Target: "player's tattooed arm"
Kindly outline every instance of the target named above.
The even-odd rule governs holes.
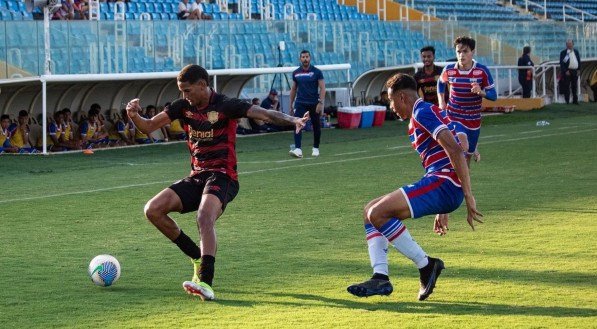
[[[247,117],[264,121],[271,123],[275,125],[284,126],[289,126],[294,125],[296,128],[297,133],[302,129],[303,129],[309,117],[308,111],[302,118],[293,117],[278,111],[272,110],[267,110],[262,108],[258,106],[252,106],[247,113]]]

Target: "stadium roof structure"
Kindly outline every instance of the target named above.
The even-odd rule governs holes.
[[[143,106],[150,104],[163,104],[179,97],[179,92],[176,82],[177,71],[171,72],[147,73],[97,74],[63,75],[46,75],[13,79],[6,79],[0,80],[0,108],[4,109],[2,113],[16,114],[20,110],[26,109],[34,118],[41,114],[42,131],[46,131],[47,119],[47,113],[67,107],[74,113],[78,111],[87,111],[92,103],[98,103],[104,109],[121,109],[130,99],[140,98]],[[210,84],[217,91],[231,97],[239,97],[242,89],[250,80],[257,76],[267,74],[281,74],[290,73],[299,67],[286,67],[234,69],[208,70],[211,79]],[[322,71],[344,70],[348,71],[347,80],[347,86],[350,79],[350,64],[317,65]],[[44,155],[46,152],[46,134],[43,134]]]

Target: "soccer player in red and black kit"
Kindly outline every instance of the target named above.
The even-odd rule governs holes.
[[[175,101],[162,112],[151,118],[146,119],[139,115],[140,108],[139,99],[132,99],[127,106],[128,116],[141,131],[148,133],[164,126],[177,119],[181,121],[187,136],[187,142],[191,157],[191,172],[189,176],[175,183],[160,192],[146,203],[144,210],[145,215],[150,222],[192,259],[194,266],[194,274],[192,280],[183,282],[183,287],[188,293],[199,296],[203,300],[213,300],[215,296],[212,287],[217,240],[216,242],[215,222],[222,214],[227,204],[233,200],[239,189],[237,177],[237,161],[235,152],[237,119],[243,117],[266,121],[276,125],[295,125],[297,133],[303,128],[308,118],[308,114],[301,118],[289,116],[281,112],[265,109],[234,98],[230,99],[223,95],[217,93],[208,85],[209,75],[203,67],[196,65],[188,65],[181,70],[177,78],[178,87],[182,94],[182,98]],[[200,247],[178,227],[176,223],[168,214],[175,211],[182,213],[197,212],[196,218],[201,240]]]
[[[435,48],[432,46],[427,46],[420,49],[421,59],[424,66],[415,73],[414,77],[417,83],[417,90],[419,94],[425,102],[431,103],[437,106],[439,105],[437,91],[437,82],[442,72],[442,67],[437,66],[434,64],[435,56]]]

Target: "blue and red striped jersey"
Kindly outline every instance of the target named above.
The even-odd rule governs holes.
[[[445,86],[449,85],[449,100],[446,108],[447,114],[450,120],[462,123],[466,128],[474,130],[480,128],[481,122],[482,99],[483,97],[471,92],[471,84],[475,82],[478,83],[481,89],[487,91],[494,88],[494,83],[489,69],[485,66],[474,61],[472,67],[469,71],[463,71],[457,68],[457,63],[447,65],[442,72],[438,81],[438,90],[445,90]]]
[[[454,170],[449,158],[443,147],[436,140],[439,132],[445,129],[450,129],[449,126],[450,121],[446,115],[446,112],[441,110],[440,108],[432,104],[424,102],[422,99],[418,99],[413,106],[413,113],[408,128],[408,132],[412,147],[418,152],[422,161],[422,164],[425,169],[427,174],[437,172],[443,169]],[[451,132],[457,141],[456,134],[452,129]]]

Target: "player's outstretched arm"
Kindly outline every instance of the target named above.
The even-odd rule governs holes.
[[[476,202],[472,193],[468,165],[461,148],[456,141],[451,132],[447,129],[444,129],[438,133],[437,138],[438,143],[444,148],[456,172],[461,183],[467,208],[467,221],[474,231],[474,221],[481,223],[483,223],[480,217],[484,216],[476,209]]]
[[[126,106],[127,114],[134,123],[137,128],[145,134],[149,134],[154,131],[170,123],[170,119],[166,112],[161,112],[151,118],[147,119],[140,116],[139,113],[141,109],[138,98],[137,98],[130,101]]]
[[[302,118],[293,117],[278,111],[272,110],[267,110],[258,106],[254,105],[249,109],[247,113],[247,117],[254,119],[265,121],[276,125],[283,126],[287,126],[294,125],[297,133],[301,131],[304,127],[309,117],[308,111]]]

